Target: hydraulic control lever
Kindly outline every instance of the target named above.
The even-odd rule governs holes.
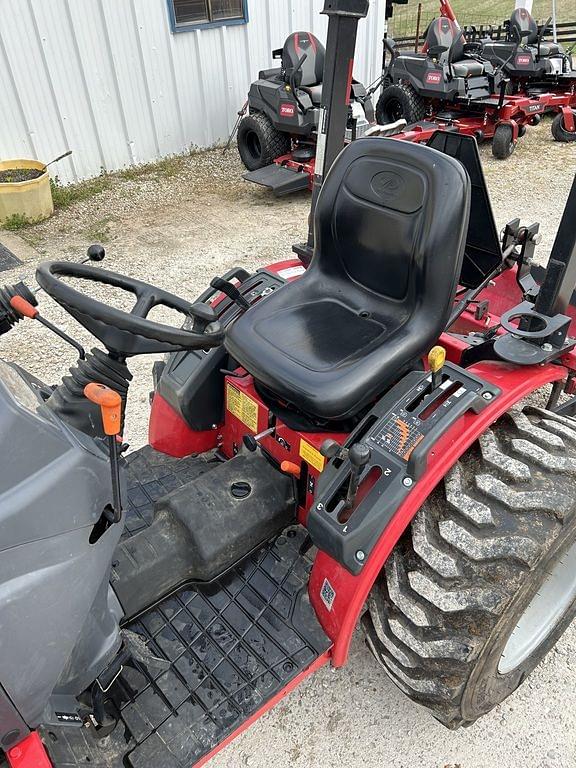
[[[84,392],[87,399],[100,407],[103,428],[108,440],[113,498],[113,513],[109,522],[116,523],[120,522],[122,514],[122,505],[119,466],[118,439],[121,429],[122,398],[119,393],[99,383],[92,382],[86,385]]]
[[[345,509],[351,509],[354,505],[362,474],[371,457],[371,448],[365,443],[360,442],[351,446],[348,452],[348,458],[352,468],[345,503]]]
[[[351,470],[345,502],[345,509],[351,509],[354,505],[362,474],[371,457],[371,449],[366,443],[362,442],[355,443],[349,448],[342,447],[335,440],[329,439],[322,444],[320,451],[323,456],[329,459],[349,460],[351,465]]]
[[[29,301],[20,295],[15,295],[10,300],[10,305],[13,310],[21,316],[36,320],[69,344],[77,350],[80,359],[84,360],[86,356],[84,348],[75,340],[63,331],[42,316],[40,314],[38,309]]]

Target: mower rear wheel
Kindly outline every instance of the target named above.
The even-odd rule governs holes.
[[[551,128],[552,134],[555,141],[566,143],[576,141],[576,131],[568,131],[565,126],[563,113],[559,113],[553,120]]]
[[[490,428],[450,471],[414,518],[411,528],[397,545],[370,595],[363,625],[369,647],[395,683],[415,701],[429,708],[436,718],[451,728],[470,724],[515,691],[557,641],[576,614],[576,496],[573,485],[576,472],[576,419],[561,417],[541,408],[514,409]]]
[[[291,140],[289,135],[276,129],[267,116],[262,113],[256,112],[246,116],[241,120],[238,131],[237,141],[239,154],[246,168],[251,171],[259,169],[271,164],[277,158],[289,152],[291,147]]]
[[[382,92],[378,100],[376,108],[376,118],[379,125],[386,125],[395,122],[400,119],[405,119],[408,124],[419,122],[425,118],[427,111],[427,105],[426,100],[422,98],[410,84],[400,84],[398,85],[388,85]]]
[[[505,124],[497,125],[494,135],[492,145],[492,152],[494,157],[501,160],[509,158],[513,153],[516,145],[514,140],[514,136],[512,126]]]

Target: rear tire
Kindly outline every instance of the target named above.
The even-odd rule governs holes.
[[[564,117],[563,113],[559,113],[554,119],[551,127],[552,135],[555,141],[566,143],[576,141],[576,131],[572,132],[567,130],[564,123]]]
[[[246,168],[250,171],[262,168],[270,164],[277,158],[289,152],[291,147],[291,140],[288,134],[278,131],[273,125],[267,116],[262,113],[256,112],[243,117],[239,125],[237,141],[239,154]]]
[[[505,124],[497,125],[492,144],[492,152],[494,157],[501,160],[509,158],[513,153],[515,148],[515,144],[513,136],[513,131],[512,126]]]
[[[458,462],[416,515],[411,526],[393,552],[370,595],[363,625],[369,647],[392,679],[411,699],[429,708],[435,717],[452,729],[473,722],[514,692],[553,646],[576,614],[576,497],[573,484],[576,473],[576,419],[563,418],[540,408],[514,409],[494,425]]]
[[[427,103],[409,83],[399,85],[390,85],[383,90],[378,100],[376,108],[376,118],[379,125],[385,125],[395,122],[400,119],[405,119],[409,125],[423,120],[427,112]]]

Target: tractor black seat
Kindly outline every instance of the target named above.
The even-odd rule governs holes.
[[[246,312],[228,331],[226,345],[233,358],[279,399],[318,419],[343,420],[363,409],[407,370],[416,366],[445,328],[460,274],[470,212],[470,180],[460,161],[427,147],[386,138],[373,138],[354,141],[340,155],[326,179],[318,201],[315,217],[316,251],[307,273]]]
[[[288,70],[295,70],[304,54],[306,54],[306,58],[303,63],[300,70],[302,75],[301,85],[310,88],[321,84],[323,79],[325,55],[325,49],[321,42],[312,34],[308,32],[295,32],[288,37],[284,45],[282,55],[282,70],[285,74]]]

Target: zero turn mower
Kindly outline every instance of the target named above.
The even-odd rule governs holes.
[[[466,29],[466,38],[482,46],[482,56],[502,71],[508,81],[507,93],[514,96],[542,99],[546,106],[545,111],[556,113],[551,128],[554,139],[561,142],[576,141],[576,71],[571,51],[565,51],[561,45],[545,39],[550,30],[550,20],[539,27],[527,9],[518,7],[505,23],[506,35],[504,40],[485,39],[474,28]],[[441,0],[441,12],[444,17],[456,22],[449,0]],[[538,112],[537,121],[542,116]]]
[[[37,268],[38,285],[100,342],[90,354],[43,318],[34,295],[22,283],[0,291],[0,331],[7,334],[17,322],[42,322],[78,349],[79,363],[53,387],[29,374],[21,364],[0,363],[0,437],[4,447],[0,478],[0,742],[11,768],[187,768],[199,766],[319,667],[345,665],[354,629],[360,621],[370,650],[399,688],[450,728],[469,725],[515,691],[551,648],[576,614],[575,376],[576,180],[570,194],[547,268],[536,276],[531,265],[539,227],[511,221],[499,242],[474,138],[439,131],[430,147],[383,138],[358,139],[343,151],[346,113],[341,107],[358,22],[369,10],[366,0],[327,0],[330,33],[326,121],[319,137],[326,162],[316,170],[313,200],[314,254],[309,267],[290,259],[250,273],[240,268],[218,278],[193,302],[137,280],[85,264],[48,261]],[[132,356],[166,352],[166,361],[155,365],[149,446],[128,454],[122,438]],[[128,291],[135,299],[129,313],[79,290],[69,277]],[[159,304],[182,313],[183,326],[160,325],[147,316]]]

